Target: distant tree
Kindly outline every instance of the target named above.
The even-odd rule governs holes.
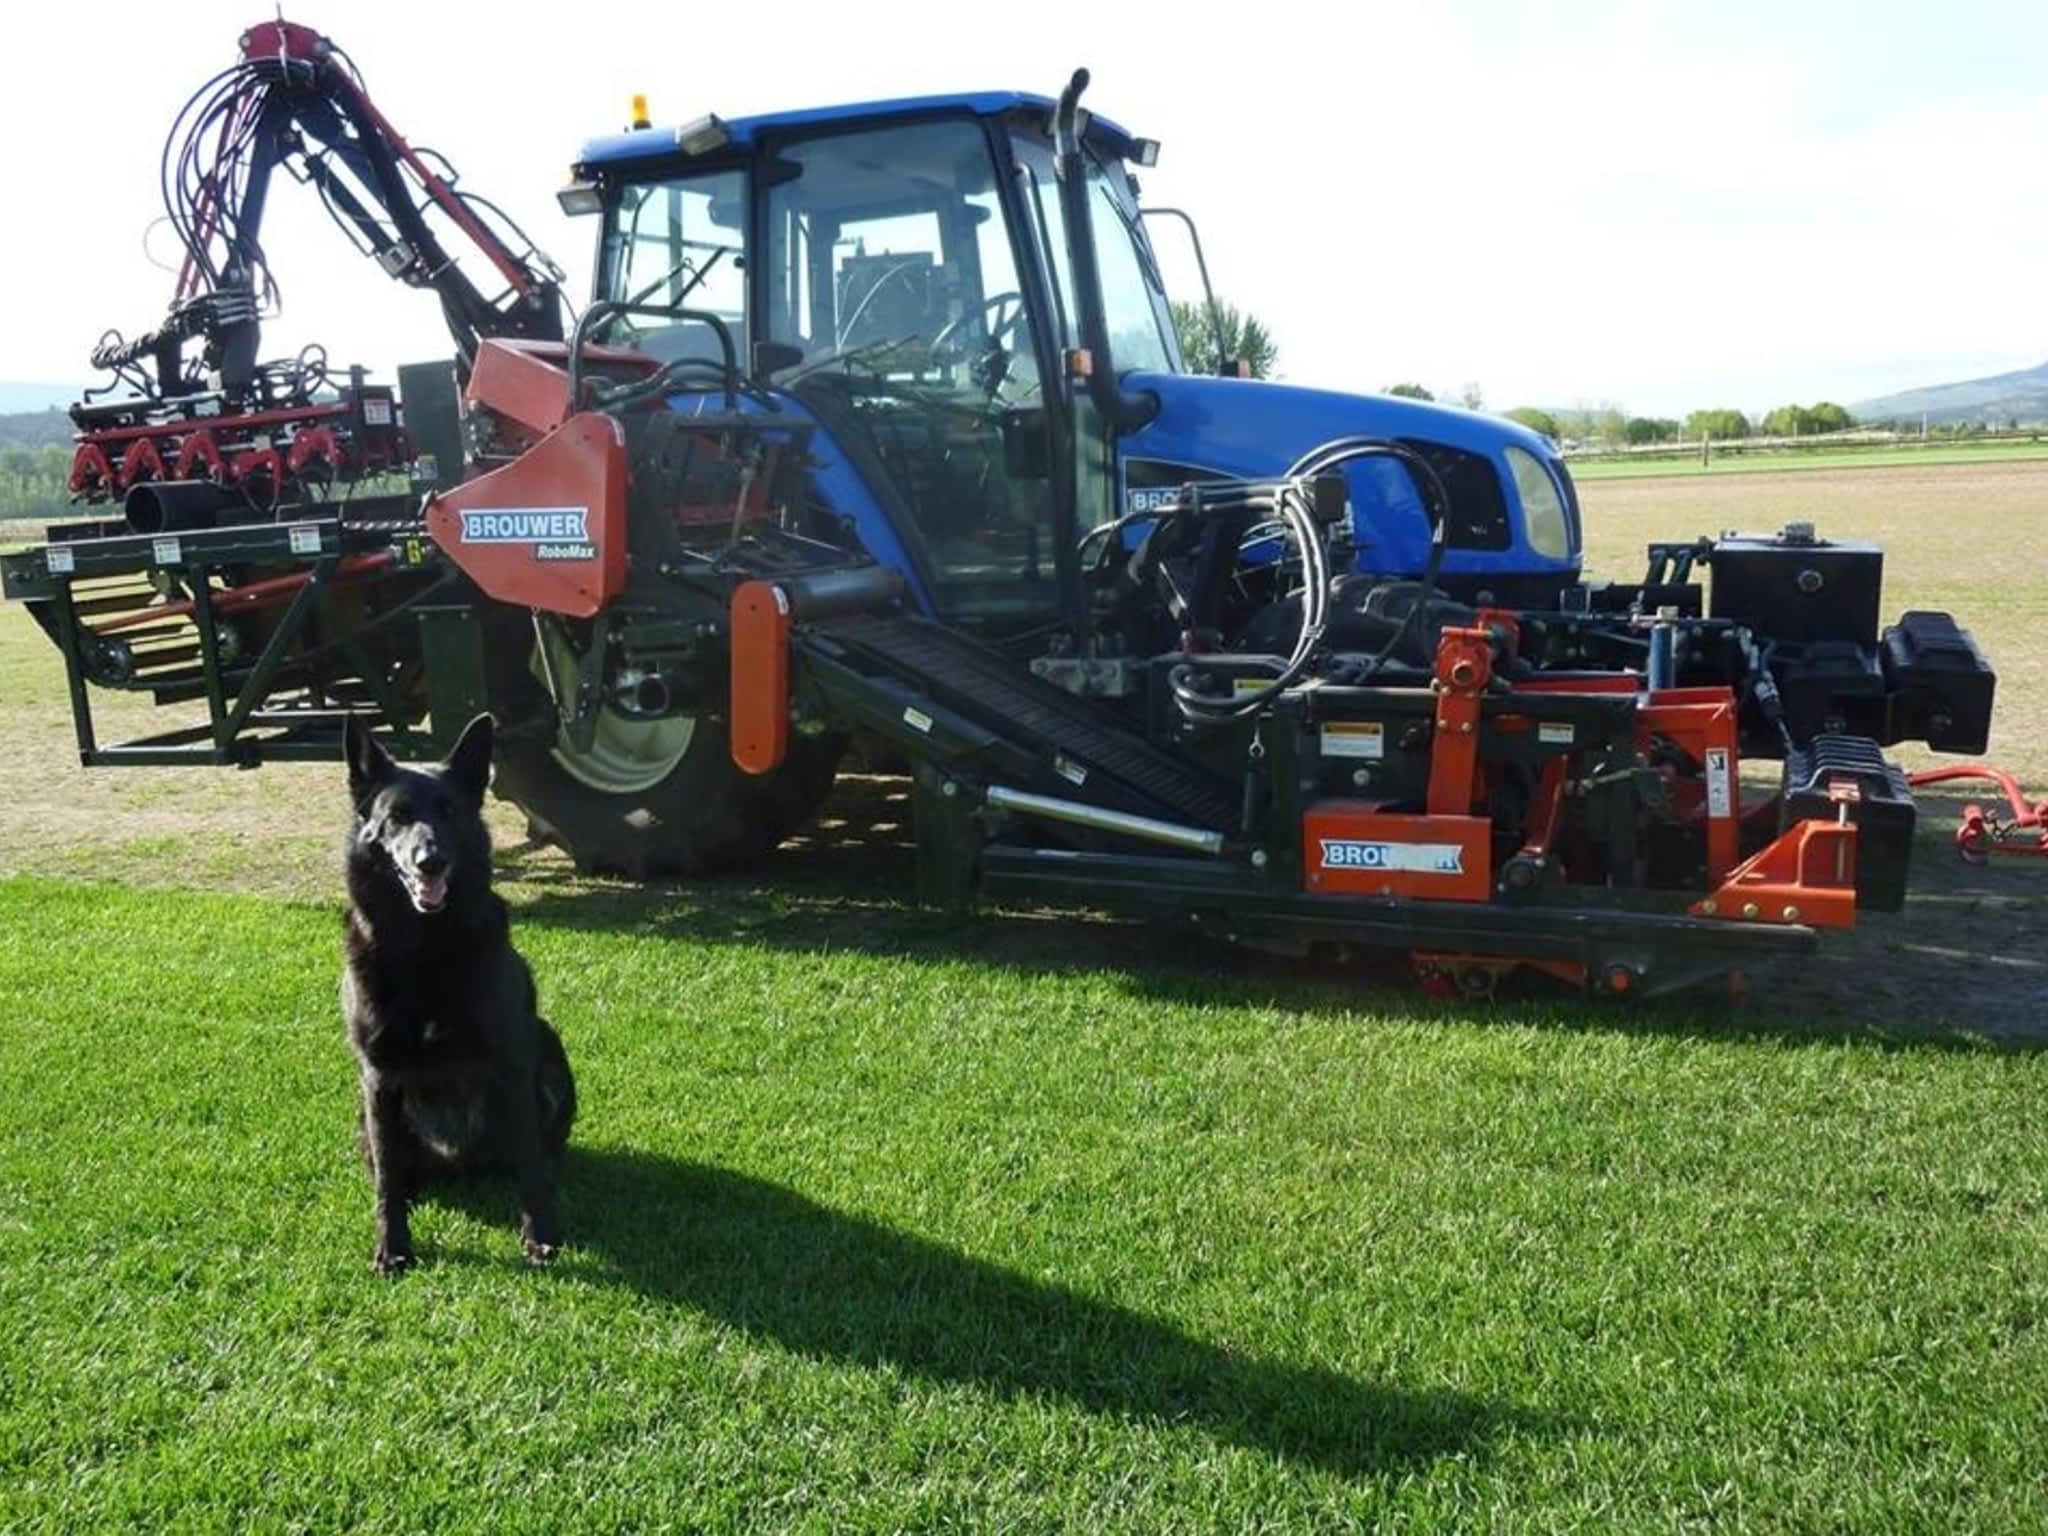
[[[1554,441],[1560,438],[1559,422],[1551,413],[1532,407],[1518,407],[1504,413],[1506,417]]]
[[[1810,408],[1808,413],[1814,432],[1835,432],[1853,429],[1857,424],[1855,418],[1844,407],[1832,402],[1822,401]]]
[[[38,520],[63,516],[67,509],[71,450],[57,443],[34,449],[18,442],[0,449],[0,520]]]
[[[1420,384],[1409,382],[1402,382],[1389,387],[1383,392],[1391,396],[1427,401],[1434,401],[1435,395]]]
[[[1625,440],[1626,413],[1617,403],[1610,401],[1588,402],[1582,401],[1570,409],[1554,413],[1561,434],[1560,441],[1619,444]]]
[[[1674,440],[1680,436],[1681,423],[1673,419],[1641,417],[1631,417],[1626,420],[1623,427],[1623,441],[1631,446],[1641,446]]]
[[[1723,408],[1695,410],[1687,418],[1684,427],[1684,437],[1696,441],[1702,437],[1718,440],[1727,440],[1748,437],[1751,427],[1747,417],[1739,410]]]
[[[1222,357],[1248,365],[1252,378],[1272,378],[1278,359],[1278,347],[1269,329],[1254,316],[1221,299],[1217,305],[1222,325]],[[1203,373],[1215,368],[1218,358],[1217,337],[1207,303],[1174,301],[1170,309],[1184,359],[1189,367]]]
[[[1762,435],[1776,437],[1793,437],[1810,435],[1814,429],[1811,415],[1805,408],[1795,404],[1788,404],[1779,407],[1766,414],[1759,425]]]
[[[1454,398],[1457,404],[1469,410],[1479,411],[1484,409],[1484,398],[1480,387],[1476,382],[1466,381],[1455,393]]]

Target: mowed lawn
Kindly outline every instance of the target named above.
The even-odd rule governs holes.
[[[1706,1013],[1442,1008],[1355,980],[1212,960],[1061,922],[972,927],[790,904],[740,925],[706,892],[531,899],[518,930],[580,1075],[584,1115],[561,1181],[571,1250],[552,1272],[521,1267],[509,1192],[493,1185],[430,1202],[416,1222],[424,1266],[394,1283],[371,1276],[369,1194],[353,1149],[354,1081],[335,1010],[336,911],[270,897],[116,889],[14,877],[0,895],[0,1528],[1115,1529],[1726,1527],[2027,1531],[2047,1524],[2048,1056],[1948,1037],[1893,1044]]]

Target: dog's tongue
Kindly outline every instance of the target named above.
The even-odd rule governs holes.
[[[438,910],[445,902],[447,894],[447,880],[445,876],[422,877],[414,893],[415,904],[423,912]]]

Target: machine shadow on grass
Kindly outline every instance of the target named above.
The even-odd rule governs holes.
[[[1351,1010],[1415,1014],[1437,1009],[1462,1023],[1647,1035],[1686,1035],[1807,1045],[1858,1042],[1896,1048],[2039,1050],[2048,1047],[2048,1022],[2033,1019],[2048,983],[2048,903],[2021,868],[1964,869],[1945,841],[1954,806],[1930,799],[1915,860],[1925,878],[1907,913],[1872,916],[1857,933],[1824,936],[1821,955],[1748,977],[1744,1001],[1707,989],[1650,1003],[1588,1000],[1540,979],[1506,989],[1496,1001],[1433,1001],[1420,995],[1400,956],[1282,958],[1225,946],[1189,929],[1043,911],[953,917],[916,907],[907,784],[890,778],[843,779],[819,822],[758,870],[730,877],[639,886],[593,883],[552,852],[526,847],[501,850],[498,874],[513,885],[514,922],[580,931],[642,931],[652,936],[820,953],[852,951],[927,961],[966,960],[1023,974],[1109,972],[1139,996],[1183,1004],[1231,1003],[1314,1014]]]
[[[1026,1276],[859,1215],[836,1211],[783,1186],[724,1169],[636,1151],[570,1145],[559,1181],[574,1246],[597,1260],[593,1283],[620,1286],[652,1300],[686,1308],[804,1358],[902,1371],[925,1382],[979,1386],[1004,1397],[1037,1397],[1128,1420],[1190,1426],[1223,1442],[1352,1478],[1446,1455],[1473,1456],[1504,1429],[1533,1423],[1527,1411],[1452,1391],[1418,1391],[1363,1383],[1329,1370],[1228,1350],[1137,1312]],[[448,1185],[428,1198],[495,1220],[511,1207],[509,1184]]]

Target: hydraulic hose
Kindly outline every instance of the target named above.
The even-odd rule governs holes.
[[[1445,554],[1451,502],[1442,478],[1425,457],[1402,444],[1362,437],[1328,441],[1297,460],[1271,502],[1276,518],[1303,553],[1303,617],[1297,640],[1277,679],[1255,691],[1220,700],[1192,686],[1199,663],[1191,659],[1175,667],[1168,677],[1173,696],[1187,719],[1208,725],[1244,719],[1292,685],[1308,667],[1321,642],[1327,622],[1332,583],[1326,543],[1311,510],[1307,485],[1314,479],[1358,458],[1385,457],[1401,463],[1416,476],[1431,529],[1430,551],[1420,580],[1425,592],[1436,587]],[[1377,675],[1414,630],[1425,604],[1419,600],[1350,682],[1361,686]],[[1231,488],[1203,485],[1204,500],[1217,505],[1230,505]],[[1265,508],[1255,491],[1239,489],[1240,504]]]

